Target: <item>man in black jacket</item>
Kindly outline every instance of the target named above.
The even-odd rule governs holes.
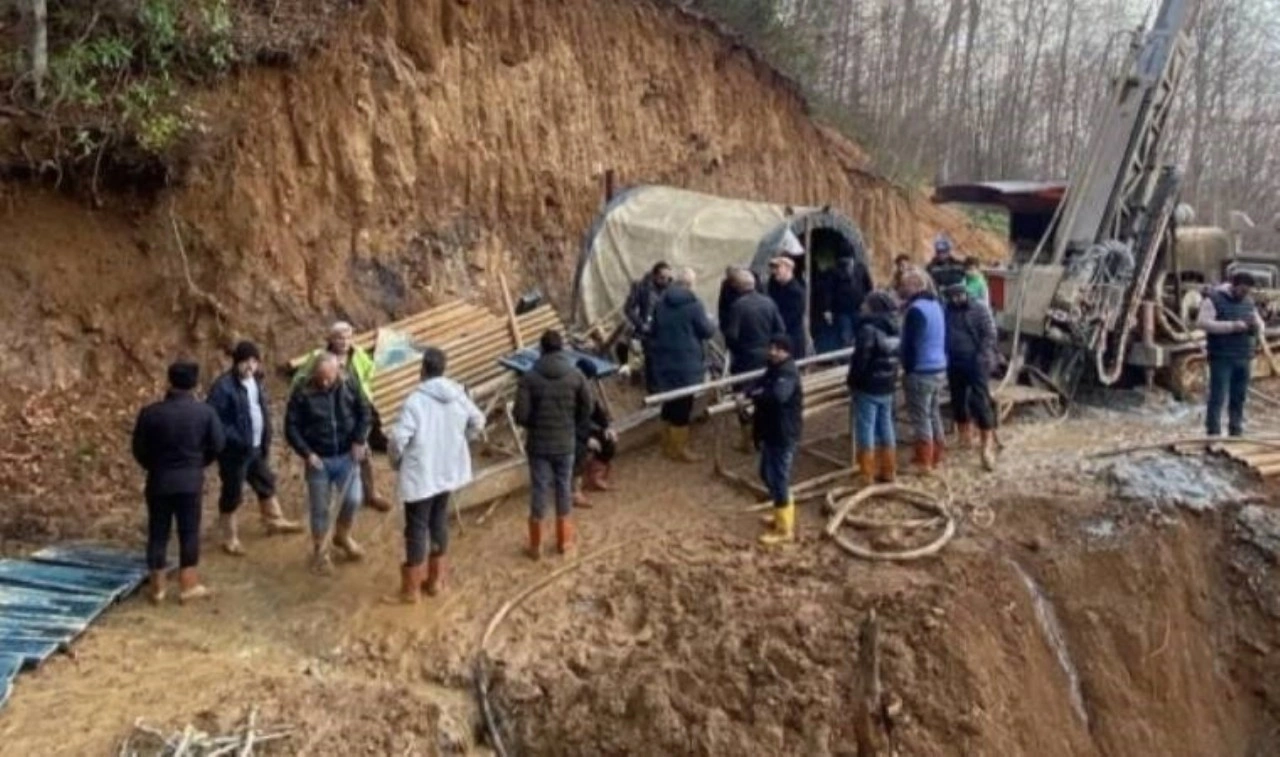
[[[935,241],[935,257],[927,264],[926,269],[934,285],[935,290],[940,293],[955,284],[963,284],[966,276],[963,260],[955,256],[950,239],[944,235],[939,235]]]
[[[805,331],[806,286],[795,278],[795,260],[786,256],[780,256],[772,259],[769,264],[771,277],[767,289],[768,296],[775,302],[786,327],[786,332],[792,342],[795,358],[805,357],[807,341]]]
[[[331,490],[339,490],[341,503],[333,534],[333,545],[349,560],[359,560],[364,552],[352,537],[355,514],[363,498],[359,465],[369,452],[365,441],[369,434],[370,410],[360,390],[351,380],[344,380],[339,359],[330,352],[318,356],[311,378],[292,392],[286,414],[286,437],[292,449],[305,461],[311,534],[313,541],[312,570],[320,575],[329,575],[334,571],[328,545]]]
[[[269,402],[260,371],[260,351],[253,342],[241,341],[232,351],[233,367],[215,381],[206,401],[217,413],[227,441],[225,449],[218,459],[221,491],[218,503],[220,532],[223,550],[232,555],[244,555],[244,550],[238,538],[236,514],[242,502],[246,481],[258,498],[262,521],[267,535],[299,533],[302,525],[285,518],[276,497],[276,478],[269,461],[272,432]]]
[[[770,298],[756,291],[755,277],[748,271],[739,268],[731,282],[738,295],[725,319],[720,324],[730,356],[730,375],[738,375],[764,368],[767,362],[769,343],[772,338],[786,333],[786,326],[776,305]],[[744,453],[750,453],[753,448],[751,425],[747,419],[740,417],[741,438],[737,449]]]
[[[549,329],[540,339],[541,356],[534,366],[520,378],[513,413],[516,423],[526,430],[525,446],[530,468],[531,490],[531,513],[529,521],[529,556],[536,560],[541,558],[542,523],[546,512],[548,498],[554,488],[556,517],[556,537],[558,551],[563,554],[569,551],[573,543],[572,510],[572,482],[578,429],[590,421],[593,399],[586,380],[563,350],[563,338],[559,332]]]
[[[660,393],[677,390],[700,383],[706,376],[705,342],[714,336],[715,329],[693,289],[696,283],[696,273],[687,267],[680,270],[674,282],[664,294],[654,314],[654,327],[651,348],[652,370],[651,393]],[[664,423],[662,449],[667,458],[677,462],[694,463],[702,459],[689,449],[689,430],[695,398],[689,396],[663,403],[660,416]]]
[[[164,400],[147,406],[138,415],[132,437],[132,454],[147,474],[145,492],[148,514],[147,564],[150,571],[150,597],[153,602],[163,602],[167,546],[174,521],[176,521],[179,541],[179,601],[185,602],[210,596],[211,592],[200,582],[198,574],[200,527],[204,478],[203,469],[213,462],[222,450],[225,442],[221,425],[211,408],[195,399],[193,392],[199,381],[199,366],[192,362],[178,361],[168,367],[169,390]]]
[[[770,531],[760,536],[761,544],[776,545],[794,541],[795,507],[790,490],[791,469],[803,429],[803,391],[799,371],[791,354],[792,346],[789,338],[784,335],[771,338],[765,375],[747,394],[754,404],[754,424],[755,440],[760,450],[759,472],[770,494],[774,507]]]
[[[826,299],[824,318],[837,329],[841,348],[853,346],[855,338],[855,326],[864,301],[873,288],[873,283],[867,267],[854,256],[838,258],[830,277],[829,293]]]
[[[612,420],[604,403],[593,391],[592,408],[588,422],[577,427],[577,444],[575,448],[575,474],[582,478],[582,490],[604,492],[611,488],[608,482],[612,461],[616,455],[616,435],[612,428]],[[597,378],[598,372],[594,362],[582,358],[575,366],[589,382]],[[574,507],[592,506],[583,497],[575,496]]]
[[[668,263],[659,260],[639,281],[633,282],[624,305],[623,314],[631,328],[634,341],[639,343],[644,359],[644,376],[647,387],[651,385],[652,379],[649,355],[654,313],[658,303],[672,281],[672,269]]]
[[[896,316],[898,305],[890,294],[883,292],[873,292],[866,299],[856,335],[847,383],[852,393],[856,444],[855,448],[856,466],[865,482],[892,482],[896,477],[896,438],[893,414],[901,364],[899,355],[901,338]]]
[[[989,378],[995,366],[997,332],[991,311],[982,303],[971,300],[963,282],[946,288],[946,325],[947,378],[950,391],[951,409],[961,447],[971,445],[971,425],[976,421],[981,437],[981,463],[986,470],[993,470],[995,465],[994,431],[996,426],[995,408],[989,389]]]

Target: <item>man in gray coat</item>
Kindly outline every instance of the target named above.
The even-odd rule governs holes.
[[[563,350],[563,338],[559,332],[549,329],[540,339],[541,356],[535,366],[520,378],[513,412],[516,423],[526,430],[525,446],[530,468],[531,490],[531,515],[529,521],[529,554],[535,560],[541,557],[542,522],[545,516],[548,497],[554,488],[556,515],[556,537],[558,550],[562,555],[572,547],[573,529],[571,520],[574,459],[578,428],[590,421],[593,399],[586,379]]]

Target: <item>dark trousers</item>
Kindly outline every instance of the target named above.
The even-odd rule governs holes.
[[[682,427],[690,425],[694,403],[694,397],[686,397],[661,404],[660,416],[663,421],[673,426]]]
[[[218,461],[218,465],[221,487],[218,505],[219,512],[225,514],[234,513],[242,503],[244,486],[247,482],[261,502],[276,495],[276,478],[260,448],[256,448],[246,454],[235,453],[222,455]]]
[[[446,553],[449,539],[448,526],[448,508],[450,492],[443,492],[430,498],[405,503],[405,523],[404,534],[406,549],[406,564],[412,566],[421,565],[426,558],[429,550],[431,555],[442,555]]]
[[[579,444],[575,450],[574,463],[574,469],[575,475],[581,475],[585,469],[587,463],[593,458],[607,464],[616,456],[616,443],[608,438],[603,431],[592,432],[589,438],[599,442],[599,451],[592,451],[586,444]]]
[[[201,492],[184,494],[147,495],[148,522],[147,565],[150,570],[163,570],[166,565],[166,552],[173,524],[176,520],[179,543],[179,568],[194,568],[199,562],[201,511]]]
[[[956,423],[966,425],[974,421],[980,430],[989,431],[996,427],[994,404],[990,395],[988,378],[983,370],[978,366],[961,363],[947,369],[947,377],[949,385],[952,417]]]
[[[1206,424],[1207,436],[1217,436],[1221,434],[1221,417],[1223,405],[1227,404],[1228,414],[1228,433],[1232,436],[1243,436],[1244,427],[1244,408],[1251,376],[1252,360],[1247,358],[1241,359],[1210,357],[1209,362],[1209,389],[1207,405]]]
[[[565,517],[571,513],[572,503],[572,483],[574,463],[574,454],[565,455],[530,455],[529,460],[531,483],[531,517],[535,520],[542,520],[546,514],[548,500],[553,494],[556,513],[558,517]]]
[[[792,467],[797,447],[795,443],[775,444],[766,443],[761,446],[759,472],[773,502],[775,507],[784,507],[790,503],[790,480]]]

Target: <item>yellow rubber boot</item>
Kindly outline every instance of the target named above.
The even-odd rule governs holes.
[[[776,508],[774,529],[769,532],[761,535],[758,539],[762,545],[773,546],[795,542],[795,506],[793,500],[784,507]]]
[[[702,461],[702,457],[690,451],[688,446],[690,433],[690,427],[672,427],[671,459],[683,463],[697,463]]]

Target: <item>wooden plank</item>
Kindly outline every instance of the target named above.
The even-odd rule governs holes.
[[[511,334],[512,340],[517,350],[524,348],[524,342],[512,301],[510,292],[505,275],[500,273],[498,277],[499,281],[507,319],[508,326]]]

